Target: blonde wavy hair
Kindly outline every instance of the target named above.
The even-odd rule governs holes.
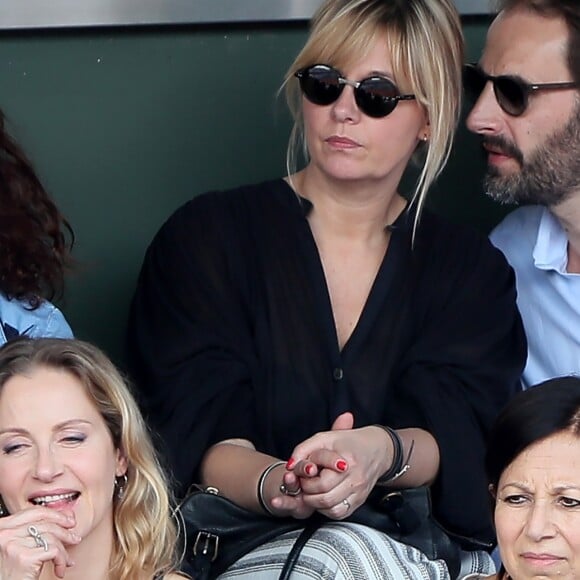
[[[113,498],[114,546],[110,564],[110,575],[115,580],[135,580],[145,573],[153,577],[162,576],[174,569],[177,534],[173,519],[167,482],[156,456],[145,422],[127,385],[111,361],[96,347],[80,340],[20,338],[10,342],[0,349],[0,390],[11,377],[26,374],[40,366],[67,372],[79,380],[106,423],[115,446],[125,455],[128,464],[127,481],[122,497]]]
[[[304,131],[301,91],[295,73],[303,68],[317,63],[330,65],[339,69],[346,67],[367,54],[379,36],[385,35],[387,39],[385,49],[391,56],[395,83],[403,93],[415,93],[416,100],[424,109],[430,124],[430,138],[428,143],[420,142],[414,158],[422,166],[412,199],[418,206],[417,217],[424,204],[428,190],[443,168],[449,157],[461,109],[462,87],[462,69],[464,61],[464,42],[460,19],[452,0],[326,0],[313,16],[309,38],[287,72],[282,88],[286,91],[286,99],[294,121],[287,154],[287,169],[289,176],[296,171],[298,151],[302,150],[304,157],[308,159]]]

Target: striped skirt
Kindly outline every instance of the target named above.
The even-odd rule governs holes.
[[[446,565],[442,560],[429,560],[419,550],[396,541],[378,531],[359,524],[344,522],[333,522],[320,527],[305,545],[290,578],[297,580],[356,580],[379,579],[408,580],[451,580]],[[285,534],[247,554],[220,576],[220,580],[246,579],[257,580],[276,580],[289,552],[300,531],[293,531]],[[471,573],[492,574],[495,570],[493,561],[487,552],[464,552],[460,578]]]

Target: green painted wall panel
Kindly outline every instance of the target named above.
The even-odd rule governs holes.
[[[28,151],[47,186],[74,227],[77,238],[74,253],[79,265],[70,278],[63,308],[76,334],[105,348],[118,362],[122,362],[124,334],[129,303],[144,250],[159,226],[177,206],[200,192],[271,178],[284,173],[286,145],[290,124],[282,97],[275,97],[286,68],[305,39],[306,25],[293,24],[268,27],[208,27],[0,33],[0,103],[9,118],[11,130]],[[467,221],[487,230],[503,212],[482,196],[478,181],[483,165],[476,140],[461,130],[455,156],[433,194],[433,206],[455,219]],[[472,60],[477,58],[488,22],[485,17],[464,20]]]

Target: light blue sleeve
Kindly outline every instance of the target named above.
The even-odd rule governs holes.
[[[29,332],[29,336],[36,338],[44,337],[55,338],[73,338],[74,336],[72,331],[62,312],[50,302],[44,302],[40,307],[33,312],[36,316],[36,320],[34,325]]]
[[[48,318],[45,336],[47,337],[70,338],[74,338],[73,332],[63,314],[58,308],[55,307]]]

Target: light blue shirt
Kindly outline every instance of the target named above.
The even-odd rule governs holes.
[[[61,312],[51,302],[45,301],[36,309],[31,310],[26,302],[15,300],[9,300],[0,292],[0,346],[16,336],[25,335],[34,338],[44,337],[67,338],[73,338],[72,331]]]
[[[528,341],[528,357],[522,380],[525,388],[554,377],[573,374],[580,375],[580,274],[567,273],[568,241],[565,232],[557,219],[547,208],[539,206],[529,206],[517,209],[506,217],[491,233],[490,238],[494,245],[502,251],[515,271],[518,295],[517,299]]]

